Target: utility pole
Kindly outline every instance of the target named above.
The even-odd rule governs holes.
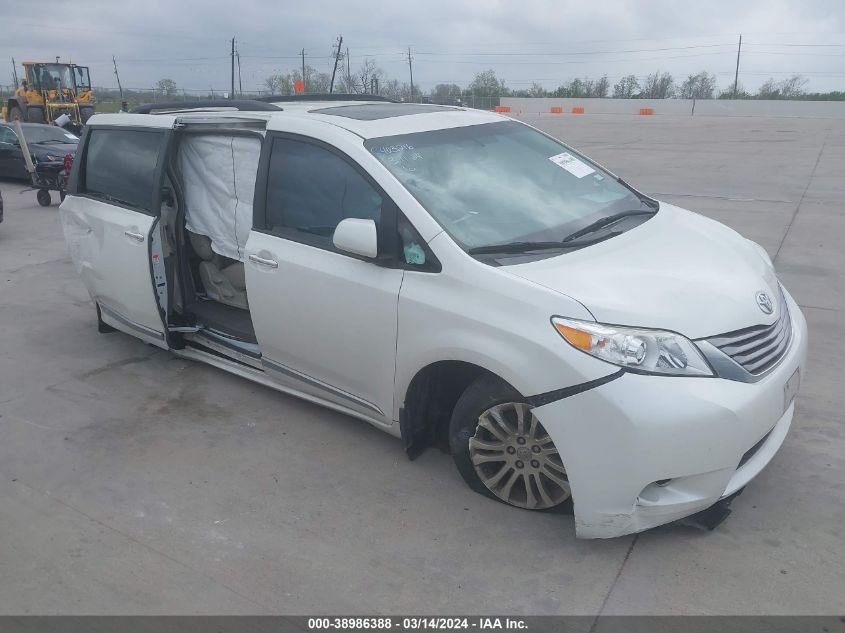
[[[231,41],[231,86],[230,99],[234,99],[234,88],[235,84],[234,80],[235,74],[235,38],[233,37]]]
[[[736,68],[735,77],[735,81],[733,89],[733,99],[736,99],[737,95],[738,79],[738,75],[740,60],[741,46],[742,40],[742,36],[740,33],[737,55]]]
[[[410,75],[410,94],[409,101],[413,103],[414,97],[414,92],[413,75],[412,62],[411,49],[409,46],[408,51],[408,59]]]
[[[351,84],[351,75],[349,55],[348,46],[345,53],[347,65],[347,78],[346,85],[348,94],[353,92]]]
[[[119,76],[118,69],[116,65],[116,60],[114,54],[113,57],[114,73],[115,75],[117,80],[121,101],[123,100],[123,93],[121,84]]]
[[[236,53],[237,61],[238,75],[239,97],[243,96],[242,82],[241,69],[239,50],[237,50]]]
[[[333,91],[333,86],[337,69],[343,39],[341,34],[339,37],[335,57],[335,61],[331,80],[330,85],[330,93],[334,92]]]
[[[120,80],[117,66],[115,57],[113,54],[113,60],[114,72],[118,85],[120,95],[121,103],[121,109],[125,111],[128,109],[128,105],[124,98],[122,87]]]
[[[302,77],[301,77],[303,84],[303,94],[306,93],[307,85],[306,73],[305,64],[305,49],[303,48],[301,52],[302,66]]]

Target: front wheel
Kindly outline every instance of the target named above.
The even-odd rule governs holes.
[[[37,193],[37,200],[39,204],[44,207],[47,207],[51,205],[51,196],[49,191],[44,189],[40,189]]]
[[[553,441],[533,412],[533,408],[509,385],[495,376],[485,375],[473,382],[457,401],[450,423],[450,446],[454,461],[467,484],[475,491],[510,505],[531,510],[548,510],[563,505],[571,496],[569,481],[559,453]]]

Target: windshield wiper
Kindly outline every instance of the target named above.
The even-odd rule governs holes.
[[[562,249],[580,248],[598,243],[620,234],[619,232],[610,232],[599,237],[583,240],[555,241],[532,242],[528,241],[518,241],[507,243],[488,245],[470,248],[467,252],[471,255],[482,254],[505,253],[524,253],[539,250]]]
[[[576,239],[611,225],[625,218],[640,215],[652,215],[658,212],[656,209],[650,208],[648,209],[638,209],[623,211],[601,218],[585,227],[574,232],[569,235],[562,240],[563,243],[568,243]]]

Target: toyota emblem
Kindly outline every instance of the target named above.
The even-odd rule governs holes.
[[[756,293],[756,302],[761,311],[766,314],[772,314],[774,310],[773,302],[767,293],[761,291]]]

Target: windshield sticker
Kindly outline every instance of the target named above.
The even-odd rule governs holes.
[[[590,174],[594,173],[594,169],[568,152],[565,152],[549,157],[549,160],[578,178],[582,178]]]
[[[381,162],[398,167],[406,171],[412,172],[416,171],[416,167],[412,163],[424,158],[412,145],[405,143],[401,143],[403,144],[375,147],[370,150]]]

